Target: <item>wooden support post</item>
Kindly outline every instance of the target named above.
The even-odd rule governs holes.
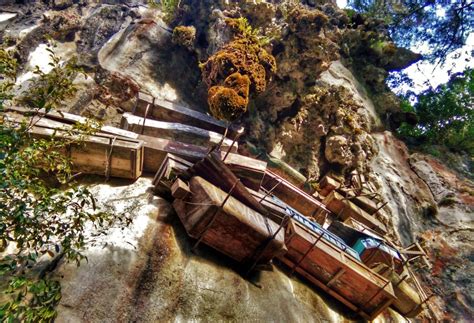
[[[132,109],[132,114],[135,114],[138,106],[139,96],[139,92],[141,91],[138,91],[135,96],[136,101],[135,102],[134,107]]]
[[[141,135],[143,135],[145,128],[146,119],[148,115],[149,109],[151,104],[149,103],[148,103],[146,108],[144,112],[143,121],[140,132]],[[153,100],[154,102],[154,98],[153,96]]]
[[[116,137],[110,137],[109,140],[109,151],[107,152],[106,159],[106,164],[105,173],[106,181],[108,181],[110,177],[111,168],[112,156],[113,146],[116,139]]]
[[[166,170],[169,159],[168,155],[166,155],[157,172],[156,173],[152,182],[152,184],[156,187],[161,180]]]
[[[337,279],[344,274],[346,270],[343,268],[341,268],[326,284],[328,287],[332,285],[333,283],[337,281]]]

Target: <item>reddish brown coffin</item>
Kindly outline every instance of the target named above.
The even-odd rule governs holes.
[[[271,191],[273,195],[302,214],[310,218],[315,216],[319,212],[331,213],[326,209],[325,205],[313,197],[283,178],[269,170],[266,170],[263,178],[262,185],[267,191]]]
[[[318,235],[291,220],[285,234],[285,242],[289,252],[278,259],[317,286],[321,288],[353,310],[368,319],[373,319],[391,304],[395,297],[392,285],[387,279],[374,272],[354,258],[323,238],[318,240]],[[294,268],[295,264],[299,265]]]
[[[202,242],[240,262],[250,261],[258,258],[262,262],[266,262],[277,256],[286,252],[284,241],[284,229],[280,230],[273,239],[269,239],[280,229],[278,225],[240,202],[231,196],[226,202],[222,208],[220,206],[228,194],[202,178],[197,176],[190,179],[189,184],[191,193],[186,201],[175,199],[173,205],[188,234],[196,239],[202,238]],[[263,252],[259,255],[265,245]]]
[[[337,215],[338,219],[342,219],[343,221],[349,218],[353,218],[358,221],[362,223],[378,233],[383,235],[387,233],[387,230],[385,225],[374,217],[375,216],[370,215],[362,209],[350,201],[344,198],[342,195],[335,191],[332,191],[323,201],[327,208]]]

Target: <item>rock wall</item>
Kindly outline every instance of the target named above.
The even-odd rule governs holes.
[[[286,1],[229,2],[225,1],[184,1],[174,23],[197,27],[193,51],[173,43],[170,28],[162,22],[160,10],[148,8],[143,1],[106,1],[99,3],[84,1],[27,2],[17,5],[2,2],[2,11],[17,13],[0,24],[0,37],[4,43],[17,48],[24,88],[36,62],[48,62],[44,53],[45,33],[51,34],[59,43],[58,48],[64,59],[77,55],[88,76],[76,78],[77,95],[64,105],[64,110],[96,117],[117,126],[122,112],[131,109],[136,91],[140,88],[160,97],[185,103],[206,112],[205,95],[198,65],[228,41],[224,18],[243,16],[273,40],[267,45],[277,61],[278,72],[264,93],[251,99],[250,113],[241,120],[247,127],[246,140],[290,163],[311,180],[316,180],[329,169],[344,174],[356,167],[366,174],[389,204],[383,209],[384,222],[392,228],[391,236],[405,245],[417,239],[426,244],[433,270],[419,269],[425,286],[437,294],[430,302],[431,311],[438,319],[459,320],[472,318],[472,231],[474,186],[433,158],[422,154],[410,154],[405,145],[384,129],[390,116],[397,113],[394,99],[383,83],[388,70],[402,67],[417,58],[388,42],[380,23],[365,22],[359,17],[350,19],[328,1],[307,1],[308,6],[293,11]],[[115,181],[105,184],[94,184],[98,199],[114,207],[115,212],[132,211],[132,225],[127,228],[114,227],[91,243],[86,251],[89,261],[76,268],[74,264],[60,263],[54,274],[62,283],[63,297],[58,308],[60,322],[208,320],[307,321],[349,321],[357,318],[326,295],[297,278],[290,278],[277,266],[254,277],[244,278],[233,263],[208,248],[200,247],[197,254],[190,253],[190,242],[168,203],[149,192],[150,179],[143,178],[134,183]],[[404,320],[390,310],[379,317],[380,321]],[[381,34],[375,43],[369,37]]]

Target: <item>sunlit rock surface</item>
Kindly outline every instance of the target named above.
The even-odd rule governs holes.
[[[297,278],[291,278],[275,265],[271,271],[262,271],[247,278],[243,278],[244,269],[222,255],[201,244],[195,253],[191,252],[194,241],[188,238],[170,204],[161,198],[154,196],[149,188],[151,178],[141,178],[134,183],[115,180],[105,184],[94,185],[91,189],[99,200],[111,210],[119,214],[129,212],[132,216],[132,224],[125,228],[118,226],[112,228],[106,234],[95,237],[85,252],[88,260],[78,267],[73,263],[60,263],[54,277],[60,279],[62,288],[62,298],[58,308],[57,322],[132,322],[183,321],[195,320],[204,321],[273,321],[296,322],[334,322],[349,321],[356,316],[352,313],[347,313],[345,307],[322,295]],[[396,314],[392,312],[392,317],[397,318]]]

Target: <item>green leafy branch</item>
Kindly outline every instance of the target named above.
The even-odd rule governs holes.
[[[81,71],[76,65],[74,59],[64,62],[54,52],[54,45],[47,49],[50,53],[51,71],[47,74],[37,67],[34,71],[35,76],[28,89],[19,96],[12,95],[15,84],[18,65],[12,52],[0,48],[0,228],[0,251],[5,255],[0,257],[0,288],[4,289],[4,295],[0,297],[0,320],[10,322],[18,321],[37,322],[48,322],[53,320],[56,315],[54,308],[60,298],[60,287],[58,282],[42,277],[33,271],[37,262],[42,256],[63,257],[78,264],[86,257],[81,252],[86,243],[86,228],[90,226],[97,228],[105,228],[117,220],[117,216],[99,209],[95,197],[86,187],[80,186],[74,181],[75,175],[72,171],[72,164],[66,153],[69,145],[82,145],[85,137],[93,134],[100,128],[100,124],[94,122],[79,124],[62,132],[60,137],[56,132],[49,138],[34,138],[30,131],[43,116],[39,112],[47,112],[60,108],[64,101],[76,92],[73,80]],[[4,107],[9,104],[16,104],[31,108],[31,117],[22,122],[11,122],[6,113]],[[9,254],[5,252],[10,245],[14,251]]]

